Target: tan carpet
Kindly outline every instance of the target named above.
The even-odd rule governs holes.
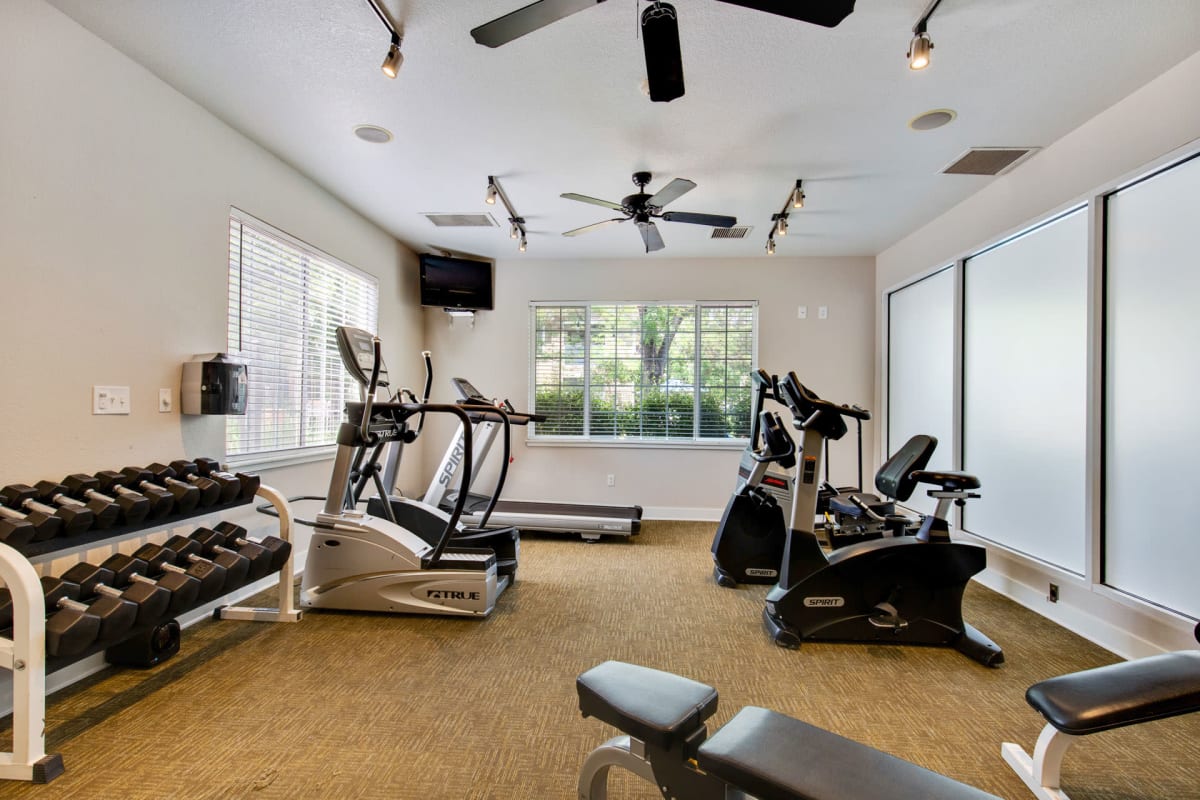
[[[525,538],[518,584],[484,622],[310,611],[299,625],[209,622],[184,632],[183,652],[154,671],[110,670],[49,698],[48,748],[62,753],[68,773],[47,786],[1,785],[0,797],[75,798],[574,798],[577,771],[587,752],[615,731],[577,713],[574,677],[609,657],[673,671],[715,685],[722,695],[716,725],[749,703],[773,708],[1015,800],[1031,797],[998,754],[1004,739],[1032,747],[1042,723],[1022,698],[1027,685],[1041,678],[1115,661],[1114,656],[988,590],[972,586],[967,597],[967,618],[1004,648],[1009,663],[992,671],[949,649],[811,644],[792,652],[772,646],[760,626],[764,587],[724,590],[711,580],[711,524],[650,522],[635,539],[586,544],[575,538]],[[1200,714],[1087,737],[1067,757],[1063,786],[1075,800],[1200,798]],[[611,798],[659,798],[652,786],[613,772]]]

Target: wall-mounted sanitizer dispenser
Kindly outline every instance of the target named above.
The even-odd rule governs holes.
[[[181,385],[181,409],[183,414],[196,415],[224,415],[233,414],[242,415],[246,413],[248,389],[247,366],[223,353],[196,356],[183,364],[183,373]]]

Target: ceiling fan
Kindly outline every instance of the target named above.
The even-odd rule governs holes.
[[[653,195],[647,194],[644,189],[652,177],[650,172],[634,172],[632,178],[639,191],[626,197],[619,203],[604,200],[574,193],[563,193],[561,197],[604,207],[623,213],[623,217],[606,220],[565,232],[563,236],[576,236],[610,224],[634,220],[641,234],[647,253],[663,249],[666,245],[652,219],[657,218],[669,222],[680,222],[725,228],[737,225],[736,217],[731,216],[686,212],[662,211],[663,207],[696,187],[695,182],[677,177]]]
[[[641,26],[651,100],[668,102],[684,94],[682,65],[676,9],[662,0],[649,0],[650,4],[641,14]],[[490,47],[497,47],[606,0],[538,0],[532,3],[473,29],[471,35],[477,43]],[[718,0],[726,3],[827,27],[835,27],[853,11],[855,0]]]

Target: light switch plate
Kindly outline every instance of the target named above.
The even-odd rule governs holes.
[[[93,386],[93,415],[127,415],[131,413],[130,394],[130,386]]]

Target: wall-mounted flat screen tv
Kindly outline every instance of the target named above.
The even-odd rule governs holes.
[[[492,310],[493,303],[492,265],[486,262],[423,253],[420,257],[420,305],[432,307],[478,310]]]

